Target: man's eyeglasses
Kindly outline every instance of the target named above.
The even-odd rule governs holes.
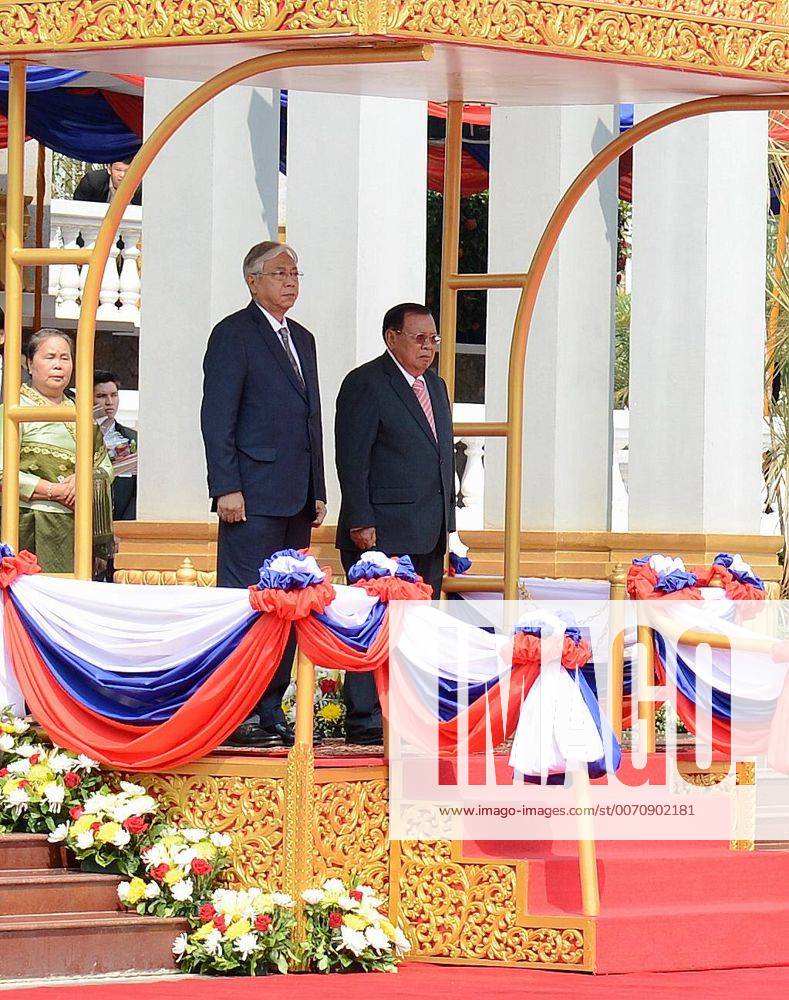
[[[288,279],[292,279],[297,280],[303,277],[303,272],[296,270],[289,270],[280,269],[270,272],[259,271],[253,273],[257,276],[264,276],[269,277],[278,282],[283,282]]]
[[[407,337],[421,347],[425,347],[429,345],[435,347],[439,346],[441,342],[441,335],[415,334],[402,330],[394,331]]]

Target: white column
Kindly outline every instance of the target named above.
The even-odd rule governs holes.
[[[765,313],[765,235],[767,113],[724,113],[673,125],[634,147],[634,169],[629,471],[629,528],[636,531],[760,532],[762,390]],[[644,106],[636,111],[641,119],[658,109]]]
[[[522,527],[533,530],[606,530],[610,518],[613,301],[617,222],[616,169],[608,169],[583,198],[565,228],[542,285],[529,338],[526,365],[524,418],[525,430]],[[491,133],[489,271],[495,272],[525,271],[555,206],[580,169],[614,136],[614,106],[588,107],[493,109]],[[499,291],[488,294],[486,361],[486,420],[505,419],[508,357],[519,292]],[[502,528],[504,504],[504,442],[488,439],[485,451],[485,527]]]
[[[139,519],[205,519],[209,509],[199,415],[202,387],[202,358],[212,326],[225,315],[245,306],[249,298],[242,274],[243,256],[254,243],[277,236],[277,192],[279,149],[279,92],[240,86],[227,91],[191,118],[172,138],[149,170],[144,182],[144,224],[140,350],[140,474],[138,512]],[[149,134],[169,110],[196,87],[194,83],[146,79],[145,134]]]
[[[334,465],[333,427],[335,398],[346,372],[384,351],[380,325],[386,309],[402,301],[424,302],[426,207],[426,105],[422,102],[289,92],[288,129],[287,238],[298,253],[304,274],[300,298],[292,314],[316,336],[324,423],[324,443],[330,523],[337,521],[339,494]]]

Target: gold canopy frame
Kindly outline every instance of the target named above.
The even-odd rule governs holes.
[[[753,95],[742,90],[786,88],[789,78],[783,57],[789,36],[782,7],[767,0],[730,4],[751,23],[686,15],[681,0],[663,0],[666,15],[644,27],[634,56],[620,45],[620,27],[629,41],[648,14],[629,0],[595,6],[513,2],[512,24],[498,15],[485,19],[484,11],[498,9],[484,3],[448,5],[446,22],[417,14],[415,3],[330,1],[309,7],[299,0],[291,13],[269,22],[247,17],[233,0],[215,0],[213,4],[159,5],[172,22],[134,21],[123,15],[117,0],[0,3],[0,57],[10,58],[7,224],[3,540],[15,547],[18,542],[19,424],[24,421],[77,420],[75,577],[90,579],[92,556],[92,383],[96,313],[101,280],[123,213],[153,160],[176,130],[196,111],[228,87],[253,80],[277,86],[299,79],[295,71],[334,73],[326,89],[408,96],[449,100],[445,162],[440,370],[454,399],[456,296],[464,289],[518,288],[520,299],[510,348],[506,421],[454,424],[457,435],[506,437],[507,447],[503,576],[450,578],[447,591],[500,591],[509,601],[517,598],[522,485],[524,374],[529,333],[539,288],[561,232],[582,195],[608,166],[641,139],[675,122],[710,113],[747,110],[789,110],[789,93]],[[583,169],[555,208],[526,273],[467,275],[457,272],[463,99],[493,100],[498,78],[478,68],[508,66],[502,103],[529,103],[512,59],[514,50],[527,66],[578,63],[597,81],[625,70],[641,73],[649,94],[649,73],[668,73],[678,94],[706,92],[714,75],[721,90],[739,91],[692,101],[657,113],[613,141]],[[161,76],[178,76],[178,62],[168,62],[170,49],[183,55],[186,77],[206,80],[166,117],[141,147],[108,209],[92,250],[23,247],[26,57],[57,64],[102,69],[114,60],[120,71],[162,66]],[[23,267],[67,263],[87,266],[77,332],[76,409],[54,406],[31,409],[20,405]],[[309,836],[313,782],[312,715],[313,667],[301,656],[298,665],[296,744],[288,759],[288,828],[306,841]],[[579,840],[584,914],[592,917],[600,911],[593,839]],[[240,63],[227,54],[232,42],[257,42],[257,49],[274,40],[293,48],[256,54]],[[398,72],[406,64],[428,64],[433,54],[430,39],[438,44],[443,64],[430,78]],[[300,841],[298,871],[292,872],[294,888],[306,884],[308,857]],[[344,76],[343,69],[389,67],[388,74]],[[226,66],[211,74],[218,64],[202,54],[213,51]],[[660,46],[680,33],[686,43]],[[562,14],[556,21],[547,17],[549,6]],[[576,59],[545,59],[545,55],[573,55]]]

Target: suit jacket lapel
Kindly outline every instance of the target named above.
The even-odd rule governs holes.
[[[443,385],[433,372],[429,371],[426,375],[425,379],[431,401],[440,450],[440,445],[442,438],[448,436],[451,441],[453,438],[452,417],[447,405],[447,397]]]
[[[311,402],[315,402],[314,397],[318,390],[318,382],[317,369],[313,362],[313,353],[309,348],[307,338],[302,327],[294,321],[289,321],[292,342],[299,361],[306,388],[307,396]]]
[[[301,395],[307,398],[306,388],[300,383],[291,365],[275,331],[268,320],[253,299],[248,308],[260,331],[264,342],[288,379]],[[301,362],[301,352],[298,358]]]
[[[413,390],[393,360],[387,352],[384,356],[384,362],[393,388],[433,445],[438,451],[438,444],[425,414]]]

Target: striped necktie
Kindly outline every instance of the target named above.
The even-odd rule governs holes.
[[[427,387],[423,377],[416,378],[413,384],[413,390],[417,398],[431,428],[434,437],[437,441],[437,435],[435,422],[432,405]]]

